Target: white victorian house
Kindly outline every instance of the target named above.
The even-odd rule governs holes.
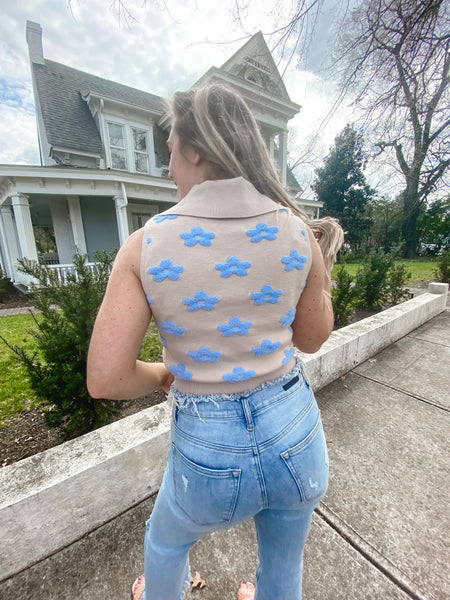
[[[41,166],[0,165],[0,265],[4,274],[16,284],[27,284],[27,278],[17,270],[17,258],[26,257],[51,265],[62,273],[70,266],[75,252],[86,254],[92,262],[96,250],[112,250],[120,246],[130,233],[142,226],[146,220],[176,202],[176,188],[168,176],[168,153],[166,143],[169,126],[163,98],[83,72],[44,58],[42,47],[42,30],[39,24],[28,21],[26,31],[35,101]],[[300,111],[300,106],[291,101],[274,61],[261,33],[257,33],[220,68],[211,67],[197,83],[218,81],[233,87],[243,96],[253,112],[284,184],[294,198],[300,192],[299,185],[287,165],[287,123]],[[322,203],[300,201],[304,210],[313,217],[317,217]]]

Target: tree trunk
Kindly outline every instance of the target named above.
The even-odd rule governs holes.
[[[421,204],[418,193],[419,185],[419,175],[410,175],[407,179],[407,188],[402,192],[403,207],[402,230],[402,236],[405,244],[404,249],[404,254],[405,258],[413,258],[417,255],[418,239],[418,233],[417,226],[418,218],[420,214]]]

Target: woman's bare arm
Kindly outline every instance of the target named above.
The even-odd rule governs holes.
[[[139,230],[130,236],[119,251],[114,264],[104,298],[95,322],[88,355],[87,368],[87,385],[90,395],[95,398],[124,399],[135,398],[146,394],[159,387],[167,386],[171,375],[163,363],[147,363],[137,360],[141,345],[152,316],[141,283],[139,273],[142,238],[143,232]]]
[[[293,342],[298,349],[306,353],[315,353],[328,338],[333,329],[334,321],[330,290],[331,284],[330,276],[326,270],[320,249],[312,231],[308,228],[308,233],[311,246],[312,258],[312,263],[305,287],[297,306],[295,319],[292,325],[293,331]]]

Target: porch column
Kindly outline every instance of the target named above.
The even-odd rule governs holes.
[[[128,223],[127,208],[128,202],[126,197],[117,195],[112,197],[115,203],[117,223],[118,225],[119,241],[121,246],[130,235]]]
[[[87,254],[87,249],[83,225],[80,203],[79,196],[67,196],[67,201],[69,213],[69,217],[72,229],[74,244],[79,254],[83,255]]]
[[[3,206],[0,207],[0,239],[3,251],[4,266],[5,270],[4,276],[8,276],[12,281],[16,281],[16,271],[17,273],[16,263],[19,256],[19,250],[15,233],[15,227],[10,206]]]
[[[49,204],[57,251],[59,264],[71,264],[73,261],[73,256],[75,251],[72,231],[69,220],[67,201],[66,201],[65,197],[53,197],[49,200]]]
[[[275,150],[275,142],[274,137],[272,134],[269,139],[269,154],[272,161],[273,162],[274,162]]]
[[[37,249],[34,235],[28,199],[28,196],[24,194],[13,194],[11,198],[14,214],[19,241],[21,257],[25,257],[31,260],[38,261]]]
[[[280,176],[282,185],[286,187],[286,179],[287,157],[287,130],[282,130],[279,134],[279,160]]]

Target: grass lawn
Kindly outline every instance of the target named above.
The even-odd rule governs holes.
[[[0,339],[0,429],[8,418],[30,409],[37,408],[40,404],[29,384],[26,370],[16,358],[13,352]],[[17,345],[32,351],[35,346],[35,341],[29,330],[37,329],[32,316],[28,314],[23,315],[5,316],[0,317],[0,335],[6,339],[11,345]],[[141,360],[152,362],[162,361],[162,348],[154,322],[152,322],[143,343],[140,356]]]
[[[39,403],[29,385],[26,369],[19,362],[11,350],[0,339],[0,428],[6,419],[25,410],[38,407]],[[18,345],[31,351],[35,346],[34,337],[28,332],[36,327],[33,318],[29,313],[24,315],[4,316],[0,317],[0,335],[6,339],[11,345]]]
[[[433,261],[405,260],[396,262],[404,263],[411,274],[411,276],[408,282],[409,283],[424,281],[428,282],[438,280],[435,272],[437,268],[437,263]],[[348,263],[344,265],[346,269],[352,276],[355,276],[357,270],[361,265],[361,263]],[[335,265],[333,269],[332,276],[333,280],[335,278],[336,270],[341,265]]]

